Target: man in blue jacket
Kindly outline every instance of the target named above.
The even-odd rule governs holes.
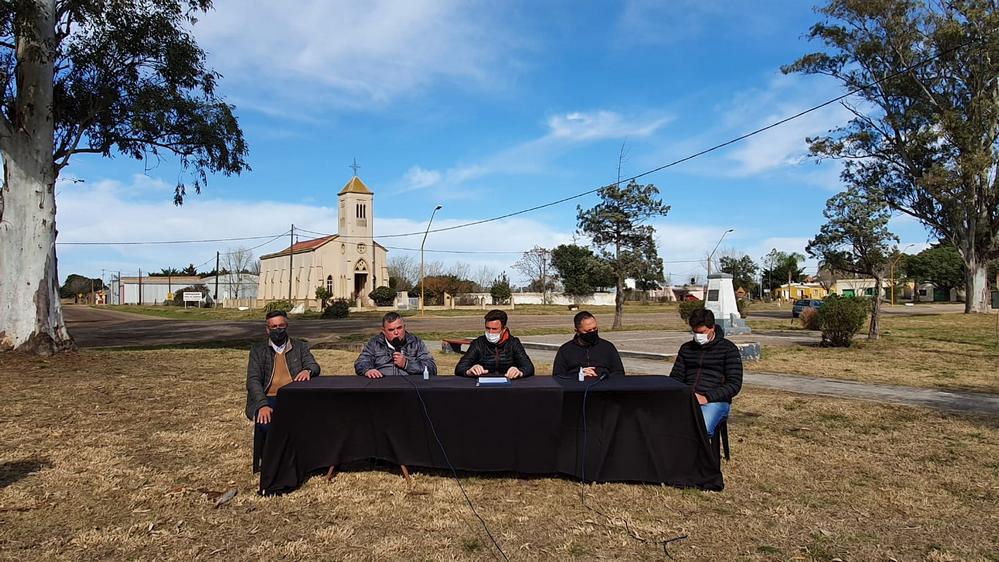
[[[383,316],[381,332],[368,341],[354,364],[356,375],[374,379],[386,376],[409,375],[421,375],[426,367],[430,376],[437,376],[437,365],[421,338],[406,332],[404,319],[396,312],[389,312]]]
[[[713,311],[706,309],[692,311],[688,321],[693,333],[693,340],[680,345],[670,376],[691,387],[700,405],[708,435],[713,436],[718,424],[729,416],[732,400],[741,390],[743,371],[741,355],[737,346],[725,337],[721,326],[716,325]]]

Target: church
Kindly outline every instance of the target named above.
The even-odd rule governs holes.
[[[373,240],[373,193],[356,174],[347,183],[338,194],[338,234],[298,242],[279,252],[261,256],[259,283],[257,297],[261,305],[271,301],[288,299],[290,290],[291,299],[295,304],[302,303],[309,307],[319,307],[315,295],[317,287],[325,287],[334,297],[348,299],[352,306],[370,306],[374,304],[368,295],[376,287],[388,284],[387,249]]]

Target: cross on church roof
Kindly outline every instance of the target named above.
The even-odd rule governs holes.
[[[352,168],[354,173],[354,176],[357,176],[357,170],[362,167],[358,165],[356,161],[356,158],[353,159],[353,164],[349,166],[347,166]]]

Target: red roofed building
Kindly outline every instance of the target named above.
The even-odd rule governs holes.
[[[338,234],[313,239],[297,241],[294,245],[279,252],[262,256],[257,298],[263,302],[289,299],[315,306],[315,292],[318,287],[324,287],[332,293],[334,298],[347,298],[353,305],[367,306],[373,304],[368,295],[375,287],[388,284],[387,250],[373,240],[373,192],[355,175],[338,194]]]

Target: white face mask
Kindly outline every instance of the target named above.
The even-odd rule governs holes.
[[[693,341],[699,344],[703,345],[709,342],[710,336],[706,333],[693,333]]]
[[[485,336],[488,342],[494,344],[498,343],[501,337],[501,333],[493,333],[485,332]]]

